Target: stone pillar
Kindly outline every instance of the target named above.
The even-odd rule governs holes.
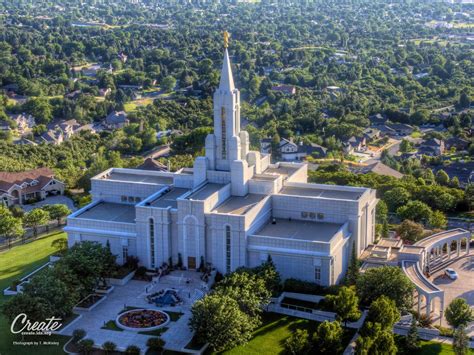
[[[461,244],[461,240],[458,239],[457,242],[457,257],[459,257],[460,253]]]
[[[431,313],[431,298],[428,296],[426,296],[426,316],[429,317]]]

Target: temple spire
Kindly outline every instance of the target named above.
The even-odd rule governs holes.
[[[221,74],[219,89],[231,92],[235,89],[230,60],[227,48],[229,43],[229,34],[226,30],[224,33],[224,49],[225,47],[223,65],[222,69]]]

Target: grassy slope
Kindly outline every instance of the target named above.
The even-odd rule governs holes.
[[[8,296],[3,296],[3,290],[10,285],[13,280],[21,278],[48,261],[50,255],[55,251],[51,246],[52,241],[63,238],[67,235],[63,232],[57,232],[52,234],[42,237],[33,242],[23,245],[15,247],[10,250],[0,254],[0,305],[8,299]],[[59,341],[60,346],[21,346],[12,344],[13,340],[21,341],[21,337],[14,337],[10,330],[10,325],[4,317],[0,314],[0,354],[10,355],[23,354],[28,353],[42,355],[64,354],[62,347],[68,339],[67,337],[57,336],[25,337],[24,341]]]

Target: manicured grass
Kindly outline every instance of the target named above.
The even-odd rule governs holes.
[[[284,343],[294,330],[303,328],[308,330],[311,335],[314,332],[318,324],[317,322],[282,315],[274,313],[265,313],[262,326],[255,331],[252,339],[246,344],[224,352],[224,354],[257,354],[261,355],[266,354],[284,354]]]
[[[181,312],[165,311],[169,316],[171,321],[175,322],[175,321],[179,320],[179,318],[184,314]]]
[[[129,102],[124,104],[124,109],[126,113],[131,112],[135,110],[136,110],[137,106],[134,102]]]
[[[54,240],[67,237],[65,232],[57,232],[41,237],[27,244],[14,247],[10,250],[0,253],[0,307],[10,296],[3,296],[3,290],[11,284],[13,280],[21,278],[31,272],[35,269],[49,261],[49,256],[56,251],[51,245]],[[10,325],[6,318],[0,315],[0,354],[23,354],[32,353],[40,355],[45,355],[64,354],[62,347],[68,341],[69,337],[56,335],[46,336],[25,336],[23,341],[38,341],[59,342],[59,345],[41,345],[33,347],[29,346],[13,345],[12,341],[22,341],[21,336],[14,336],[10,331]]]
[[[116,331],[122,331],[124,330],[120,328],[116,325],[115,320],[108,320],[105,325],[100,328],[103,329],[104,329]]]
[[[167,327],[163,327],[155,330],[149,331],[142,331],[137,333],[140,334],[156,336],[160,336],[161,335],[169,329]]]
[[[432,341],[421,341],[421,347],[420,351],[417,352],[417,355],[453,355],[455,354],[452,348],[451,344],[440,343]],[[470,349],[469,355],[474,355],[474,349]]]

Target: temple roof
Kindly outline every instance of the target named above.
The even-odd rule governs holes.
[[[227,48],[226,47],[224,54],[223,66],[222,68],[220,82],[219,89],[231,92],[235,89],[234,83],[231,66],[230,60]]]

